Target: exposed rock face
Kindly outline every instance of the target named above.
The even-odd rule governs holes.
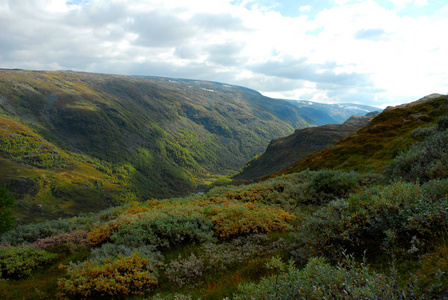
[[[291,167],[297,162],[309,155],[317,151],[333,145],[338,141],[356,132],[360,128],[344,124],[332,124],[316,127],[311,127],[297,130],[291,135],[272,140],[265,152],[256,159],[248,163],[242,172],[234,177],[235,180],[250,180],[260,178],[276,172],[282,171]],[[355,123],[360,124],[359,120]]]

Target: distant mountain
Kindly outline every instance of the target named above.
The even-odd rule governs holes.
[[[58,72],[11,70],[0,70],[0,124],[1,128],[0,145],[0,184],[9,184],[17,199],[16,213],[24,219],[55,217],[87,211],[98,210],[123,199],[137,196],[145,198],[174,196],[187,194],[195,190],[198,184],[206,183],[217,176],[234,172],[253,156],[264,149],[271,139],[291,133],[296,129],[313,125],[302,118],[300,109],[289,101],[272,99],[246,88],[211,82],[165,78],[109,75],[66,71]]]
[[[293,134],[272,140],[265,152],[251,160],[242,170],[240,173],[233,177],[234,180],[252,180],[266,176],[270,174],[286,170],[309,155],[317,151],[333,145],[340,140],[353,134],[358,130],[367,125],[378,112],[374,112],[362,117],[357,116],[353,116],[342,124],[331,124],[301,129],[297,129]]]
[[[382,109],[375,107],[364,105],[348,103],[330,104],[321,103],[308,101],[304,100],[288,100],[297,107],[300,108],[303,113],[302,116],[305,120],[318,125],[333,124],[341,124],[349,118],[354,115],[359,116],[363,116],[370,112],[380,112]]]

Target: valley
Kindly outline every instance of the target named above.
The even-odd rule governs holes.
[[[0,181],[4,186],[0,190],[0,292],[5,299],[263,299],[445,299],[448,291],[448,95],[432,95],[415,102],[359,117],[345,118],[344,124],[327,124],[346,112],[347,107],[336,113],[336,107],[268,98],[253,90],[219,83],[168,78],[138,77],[70,72],[0,70]]]
[[[298,107],[289,101],[264,97],[260,93],[246,88],[211,82],[166,78],[110,75],[66,71],[61,72],[14,70],[0,70],[0,107],[2,127],[2,148],[0,163],[4,166],[0,182],[9,185],[17,200],[16,215],[24,222],[77,214],[81,212],[97,211],[120,203],[125,199],[145,199],[183,196],[195,191],[202,191],[212,181],[236,172],[252,157],[262,152],[271,139],[292,133],[295,129],[322,124],[312,122],[313,114]],[[332,114],[345,113],[343,109],[336,110],[332,107]],[[10,165],[16,171],[10,172]]]

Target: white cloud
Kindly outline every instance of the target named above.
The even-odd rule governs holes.
[[[0,0],[0,68],[66,69],[127,74],[140,74],[205,79],[246,86],[277,97],[300,98],[334,102],[351,100],[359,102],[364,101],[380,105],[398,98],[412,100],[433,92],[447,92],[448,88],[446,71],[448,63],[445,57],[448,52],[448,42],[441,35],[441,28],[448,28],[447,16],[448,5],[432,15],[416,17],[403,15],[383,7],[373,0],[338,1],[319,12],[314,4],[299,6],[297,17],[285,17],[256,1],[206,0],[96,0],[84,1],[42,0]],[[392,0],[395,7],[429,5],[425,0]],[[312,10],[313,19],[305,15]]]

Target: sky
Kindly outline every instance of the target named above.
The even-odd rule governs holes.
[[[267,96],[275,98],[308,100],[329,103],[356,103],[382,107],[413,101],[432,93],[448,94],[448,41],[446,34],[448,27],[448,2],[442,0],[243,0],[0,0],[0,68],[14,68],[38,70],[70,70],[127,75],[145,75],[206,80],[238,85],[254,89]]]

